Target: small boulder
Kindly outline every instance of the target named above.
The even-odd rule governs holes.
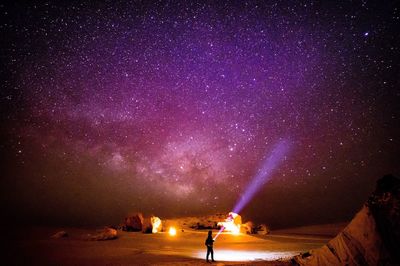
[[[126,217],[124,223],[122,227],[122,230],[127,231],[142,231],[143,224],[144,220],[142,213],[134,213],[136,214],[129,215]]]
[[[68,233],[65,231],[60,231],[56,233],[51,236],[51,238],[56,239],[58,239],[68,237]]]
[[[269,229],[265,224],[262,224],[258,226],[257,229],[257,234],[261,235],[265,235],[269,234],[270,230]]]
[[[247,222],[241,225],[241,229],[240,227],[241,233],[251,234],[255,234],[256,233],[256,229],[254,223],[250,221]]]
[[[152,233],[152,229],[153,229],[151,221],[151,218],[144,218],[143,220],[142,229],[142,233],[147,233],[145,234]]]
[[[109,227],[105,227],[104,229],[93,235],[89,234],[87,235],[86,240],[96,241],[111,240],[116,239],[117,237],[117,230]]]

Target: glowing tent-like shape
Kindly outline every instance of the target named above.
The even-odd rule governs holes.
[[[162,222],[160,218],[155,216],[153,216],[149,219],[151,220],[152,228],[152,233],[156,233],[161,231],[162,227]]]
[[[232,212],[231,211],[228,215],[228,218],[223,222],[219,222],[218,225],[224,228],[224,231],[232,232],[234,234],[239,234],[242,222],[241,216],[239,214]]]

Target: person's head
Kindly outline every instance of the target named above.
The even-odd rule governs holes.
[[[212,235],[212,231],[210,229],[208,232],[208,236],[211,237]]]

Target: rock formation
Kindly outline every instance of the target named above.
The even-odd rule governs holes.
[[[87,240],[97,241],[108,240],[112,240],[117,238],[117,230],[109,227],[105,227],[104,229],[99,231],[95,234],[93,235],[89,234],[84,238]]]
[[[262,225],[257,226],[256,231],[257,234],[261,235],[265,235],[269,234],[270,230],[265,224],[260,224]]]
[[[256,233],[255,232],[255,226],[253,222],[249,221],[241,225],[240,230],[241,233],[252,234]]]
[[[142,233],[152,233],[152,230],[153,226],[152,228],[151,218],[149,217],[147,217],[143,219],[142,229]]]
[[[122,230],[127,231],[142,231],[143,224],[144,220],[142,213],[136,213],[134,214],[128,215],[125,219],[124,223],[122,227]]]
[[[65,231],[60,231],[51,236],[51,238],[56,239],[58,239],[68,237],[68,233]]]
[[[321,248],[306,253],[295,257],[292,262],[299,265],[400,265],[400,179],[391,175],[387,175],[377,181],[377,187],[375,191],[361,209],[343,231]]]
[[[152,233],[154,233],[161,232],[162,230],[162,222],[160,218],[155,216],[151,216],[150,220],[152,225]]]

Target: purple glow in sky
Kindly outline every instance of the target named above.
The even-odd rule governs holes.
[[[320,223],[348,219],[371,192],[377,178],[387,173],[398,174],[400,166],[396,158],[400,157],[398,41],[399,11],[392,2],[312,1],[82,1],[51,1],[40,4],[12,1],[0,5],[1,23],[0,89],[1,112],[0,148],[3,154],[1,184],[2,214],[14,220],[29,217],[33,220],[67,224],[115,224],[129,212],[138,211],[163,217],[229,212],[246,189],[255,194],[241,214],[245,218],[281,227],[295,224]],[[279,142],[282,136],[291,136],[290,156],[281,161],[287,145]],[[251,196],[246,194],[239,206],[243,206]],[[267,150],[273,154],[271,159],[264,157]],[[253,178],[261,166],[259,177]],[[274,164],[280,165],[273,171]]]

